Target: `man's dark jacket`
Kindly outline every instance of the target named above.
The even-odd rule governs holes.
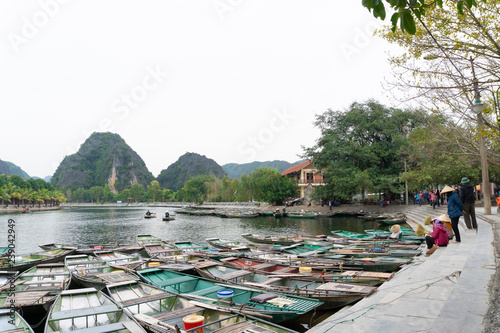
[[[460,190],[460,199],[462,203],[474,203],[475,201],[474,187],[469,183],[465,183],[461,185]]]

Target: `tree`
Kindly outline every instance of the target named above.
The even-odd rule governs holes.
[[[285,199],[294,196],[297,188],[296,182],[292,179],[282,175],[277,169],[265,168],[266,177],[259,181],[260,187],[259,196],[256,198],[260,201],[269,202],[275,205],[281,205]]]
[[[112,193],[110,185],[107,182],[104,186],[103,191],[103,201],[105,202],[109,202],[114,201],[114,194]]]
[[[147,191],[150,198],[153,202],[161,201],[162,197],[162,189],[160,186],[158,181],[154,180],[147,186]]]
[[[144,187],[140,184],[136,183],[130,187],[130,196],[134,202],[138,202],[143,198],[144,192]]]
[[[395,31],[399,22],[400,29],[404,32],[414,35],[416,32],[415,17],[419,20],[427,15],[426,13],[430,8],[437,7],[443,8],[443,0],[413,0],[409,1],[393,0],[363,0],[362,3],[371,13],[373,11],[374,17],[384,20],[386,16],[385,1],[394,12],[395,13],[391,16],[392,30]],[[472,7],[477,6],[476,0],[459,0],[455,2],[459,14],[463,15],[465,9],[472,9]],[[481,0],[481,1],[486,3],[486,0]]]
[[[99,203],[99,200],[102,200],[104,192],[104,190],[102,186],[93,186],[95,187],[91,187],[89,191],[90,191],[90,197],[93,203],[94,202]]]
[[[199,175],[189,179],[185,184],[183,188],[184,192],[183,199],[185,201],[200,202],[205,200],[207,195],[208,189],[207,183],[213,180],[214,176],[204,175]]]
[[[76,189],[73,196],[75,201],[78,202],[83,201],[84,194],[84,190],[83,188],[79,188],[77,189]]]
[[[321,129],[321,135],[315,146],[305,149],[305,157],[311,158],[316,168],[323,171],[323,177],[326,184],[320,191],[330,199],[343,199],[348,198],[369,186],[372,191],[388,193],[400,192],[400,183],[398,177],[403,170],[403,161],[400,150],[408,144],[408,134],[415,128],[421,125],[425,117],[423,113],[415,110],[404,110],[388,108],[372,100],[364,103],[353,103],[347,111],[335,111],[329,110],[322,114],[316,116],[315,126]]]
[[[164,201],[170,201],[172,200],[174,196],[174,192],[170,189],[163,189],[163,194],[162,192],[163,200]]]

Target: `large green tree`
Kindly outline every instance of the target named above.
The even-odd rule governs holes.
[[[345,111],[337,111],[329,110],[322,114],[316,116],[315,126],[321,130],[321,136],[313,147],[305,149],[305,157],[314,159],[314,166],[323,171],[323,175],[326,186],[320,189],[323,198],[336,199],[344,199],[365,191],[389,193],[398,193],[402,192],[399,176],[404,169],[404,158],[401,154],[401,150],[409,144],[408,136],[413,129],[421,125],[425,118],[424,113],[416,110],[404,110],[387,107],[375,101],[371,100],[363,103],[354,103]]]

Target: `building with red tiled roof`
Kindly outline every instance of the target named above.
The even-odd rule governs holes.
[[[310,195],[312,194],[314,187],[324,185],[323,181],[323,177],[321,172],[314,168],[313,164],[313,160],[308,160],[293,166],[286,170],[281,173],[282,176],[286,176],[293,179],[297,182],[297,196],[301,198],[306,198],[306,201],[310,200]]]

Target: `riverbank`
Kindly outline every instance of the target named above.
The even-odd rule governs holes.
[[[25,207],[13,207],[9,206],[7,207],[4,206],[0,207],[0,214],[5,213],[22,213],[24,208]],[[43,206],[39,207],[29,207],[30,212],[41,211],[45,211],[58,210],[62,208],[61,206],[52,206],[46,207]]]

